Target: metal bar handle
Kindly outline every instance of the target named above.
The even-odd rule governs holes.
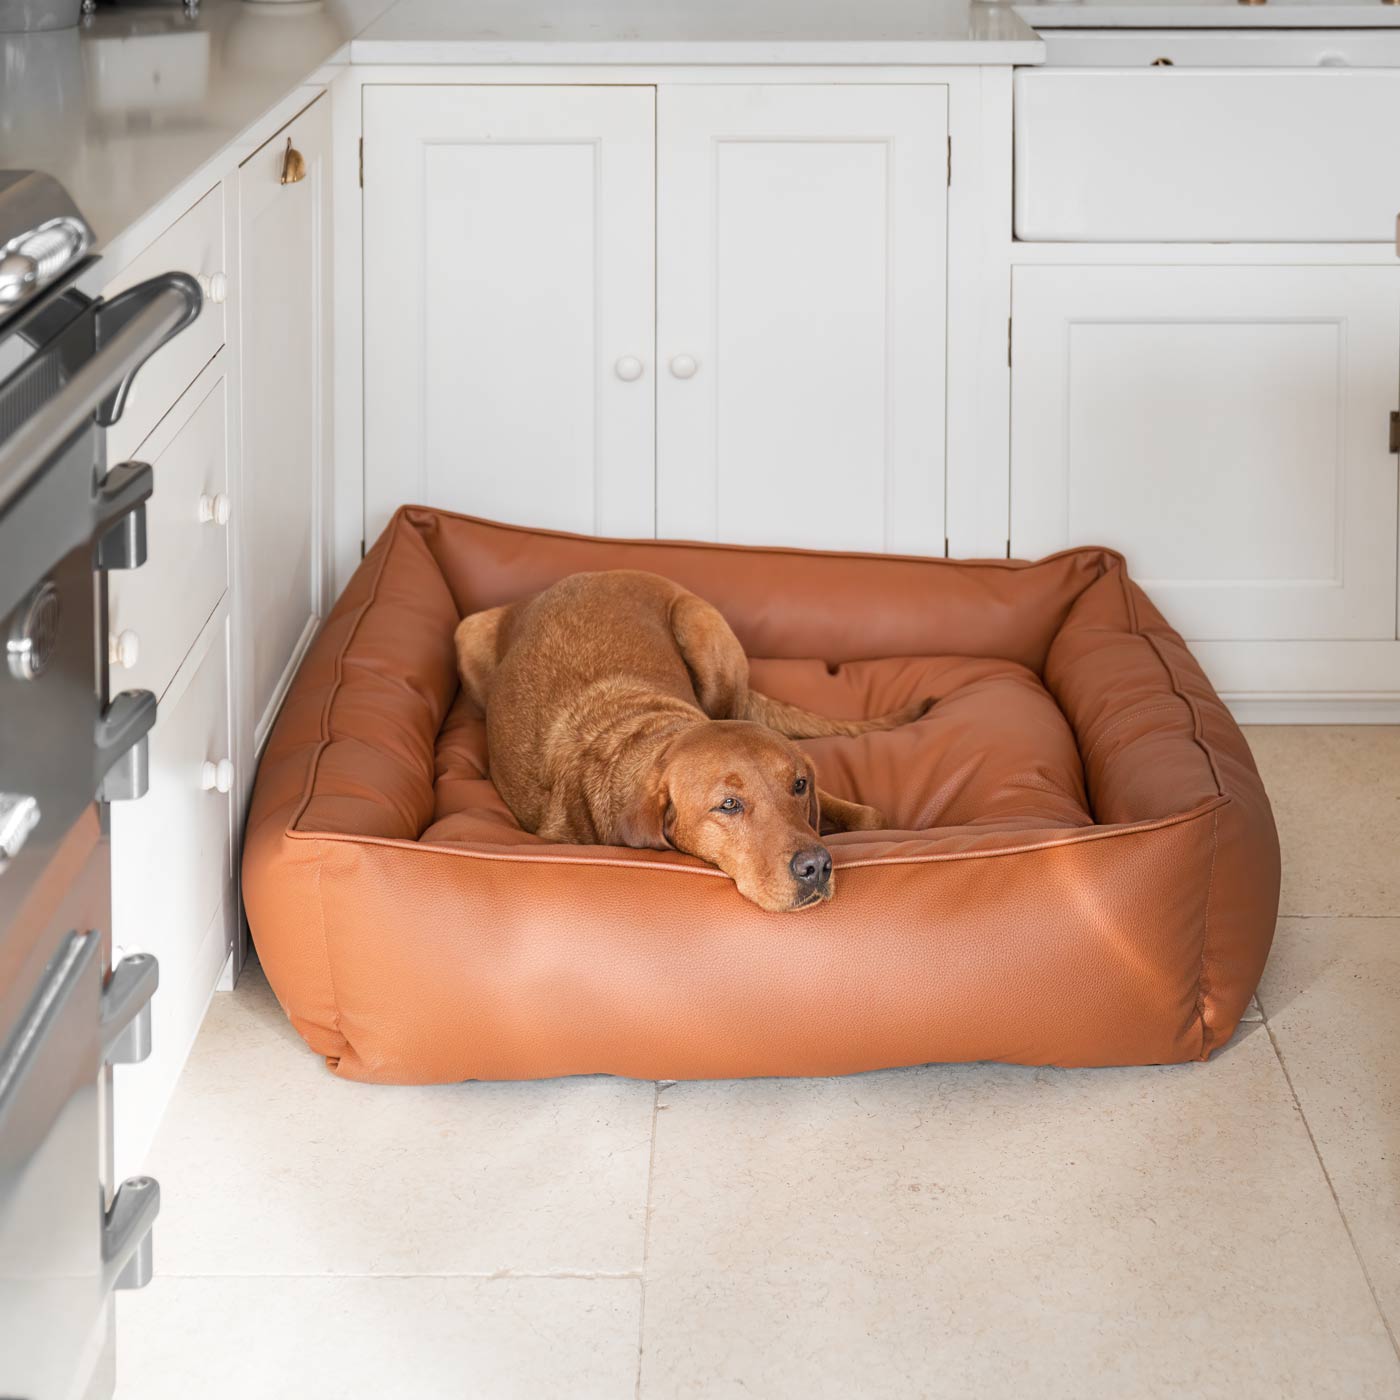
[[[27,486],[34,473],[73,437],[109,399],[112,403],[103,417],[104,425],[116,420],[124,401],[123,387],[146,360],[197,316],[203,296],[196,281],[184,273],[169,273],[144,283],[98,308],[125,309],[128,300],[143,302],[113,333],[110,340],[51,398],[0,446],[0,510]]]
[[[110,1064],[134,1064],[142,1062],[149,1056],[151,1048],[151,999],[159,984],[159,969],[157,959],[149,954],[130,954],[115,964],[102,995],[101,1022],[103,1058]]]
[[[102,938],[95,932],[74,931],[70,932],[46,969],[42,983],[32,999],[21,1024],[0,1056],[0,1122],[4,1118],[41,1041],[48,1028],[60,1015],[69,998],[94,966]]]
[[[118,1189],[104,1219],[102,1231],[103,1293],[118,1289],[141,1289],[149,1283],[153,1270],[152,1228],[160,1208],[160,1186],[155,1179],[143,1175],[125,1180]]]

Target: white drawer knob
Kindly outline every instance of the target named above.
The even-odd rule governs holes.
[[[231,514],[231,503],[229,497],[223,493],[218,493],[213,496],[201,494],[198,505],[198,519],[204,523],[215,523],[222,526],[227,524]]]
[[[216,272],[209,274],[200,274],[197,279],[206,300],[213,304],[223,304],[227,299],[228,284],[226,275],[222,272]]]
[[[615,365],[615,372],[618,378],[626,382],[632,382],[640,378],[645,370],[642,360],[634,356],[625,356],[618,359]]]
[[[224,758],[216,762],[207,760],[202,763],[200,783],[201,789],[205,791],[217,790],[220,794],[226,794],[231,791],[234,779],[234,769],[230,759]]]
[[[669,363],[670,370],[673,376],[682,380],[691,378],[695,375],[699,367],[698,361],[692,355],[682,354],[673,357]]]
[[[117,634],[109,634],[109,663],[124,669],[131,669],[136,665],[139,658],[139,637],[134,631],[127,629]]]

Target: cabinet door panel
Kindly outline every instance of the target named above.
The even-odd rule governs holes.
[[[1390,269],[1229,267],[1018,268],[1013,284],[1012,552],[1033,557],[1071,545],[1097,542],[1123,550],[1135,574],[1185,636],[1202,640],[1394,637],[1396,620],[1396,466],[1388,450],[1388,421],[1400,382],[1400,271]]]
[[[628,535],[654,532],[654,90],[646,87],[384,87],[365,90],[366,530],[373,539],[398,504],[417,502],[529,525]]]
[[[226,342],[225,305],[206,296],[196,320],[146,361],[131,386],[123,412],[107,434],[108,462],[116,462],[138,456],[138,449],[172,405]],[[159,236],[102,289],[108,299],[149,278],[175,270],[203,280],[226,272],[223,187],[218,185]]]
[[[658,531],[664,535],[746,542],[943,553],[947,89],[920,85],[670,87],[660,93],[658,153]],[[694,359],[694,373],[679,378],[674,356]]]
[[[146,1152],[196,1034],[209,997],[234,940],[232,797],[207,784],[203,766],[230,756],[228,627],[222,618],[209,627],[163,699],[149,742],[149,791],[138,801],[114,803],[110,810],[113,851],[112,917],[114,950],[155,954],[160,966],[161,990],[152,1003],[152,1054],[144,1063],[117,1068],[116,1151],[121,1174],[137,1168]]]
[[[142,567],[109,574],[109,630],[113,637],[129,633],[138,641],[135,660],[128,666],[113,658],[113,689],[151,689],[159,699],[228,586],[228,529],[211,515],[215,502],[228,491],[227,383],[221,359],[210,366],[167,415],[142,448],[143,458],[154,466],[155,487],[146,507],[149,558]],[[202,501],[210,509],[201,514]]]
[[[325,548],[328,438],[327,397],[329,330],[324,281],[329,264],[328,159],[330,133],[329,104],[323,97],[247,161],[240,171],[241,308],[243,337],[242,499],[234,501],[235,520],[241,515],[245,549],[243,630],[251,649],[251,714],[256,745],[264,739],[293,670],[329,603],[328,552]],[[280,174],[288,139],[305,160],[306,176],[296,183],[281,184]]]

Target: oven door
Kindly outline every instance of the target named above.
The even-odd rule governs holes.
[[[28,985],[32,990],[15,1023],[0,1068],[0,1379],[6,1397],[78,1397],[110,1388],[110,1316],[102,1254],[102,1101],[100,1036],[104,931],[108,900],[107,850],[95,804],[62,840],[47,877],[34,890],[0,950],[0,977],[7,987]]]
[[[138,566],[145,557],[142,502],[151,490],[151,469],[127,462],[106,471],[101,427],[118,416],[126,389],[140,363],[198,313],[199,291],[189,279],[172,274],[103,304],[64,291],[24,314],[21,344],[0,380],[0,787],[0,1396],[8,1400],[95,1400],[113,1388],[112,1290],[146,1282],[159,1188],[145,1177],[114,1185],[111,1169],[111,1064],[140,1060],[149,1049],[145,1007],[157,979],[153,958],[134,958],[110,968],[110,863],[104,798],[140,795],[144,736],[155,718],[155,697],[133,691],[109,698],[105,645],[105,569]]]

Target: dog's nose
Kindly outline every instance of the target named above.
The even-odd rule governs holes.
[[[797,851],[790,861],[790,870],[800,886],[810,889],[819,889],[829,882],[832,870],[832,859],[828,850],[820,846],[816,846]]]

